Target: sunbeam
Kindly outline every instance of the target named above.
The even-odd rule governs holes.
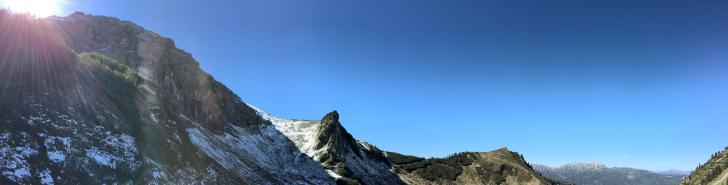
[[[62,13],[64,5],[66,4],[66,0],[0,0],[0,7],[4,8],[17,13],[26,13],[31,14],[38,17],[46,17],[54,15],[58,15]]]

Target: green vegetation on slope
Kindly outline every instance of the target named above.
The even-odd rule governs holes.
[[[728,183],[722,181],[727,181],[725,176],[728,176],[728,158],[728,147],[726,147],[725,150],[712,154],[710,159],[704,164],[699,164],[697,168],[688,176],[683,180],[682,185],[692,185],[715,184],[724,184]]]
[[[468,152],[456,153],[444,158],[431,158],[427,159],[418,157],[405,155],[392,152],[385,153],[389,159],[394,165],[395,172],[401,175],[412,176],[426,180],[431,183],[442,184],[472,183],[479,184],[505,184],[509,183],[528,184],[534,182],[540,182],[537,184],[558,184],[560,183],[544,178],[533,170],[530,165],[525,162],[522,155],[504,149],[495,151],[482,153],[474,152]],[[466,179],[475,179],[471,182],[462,182],[458,181],[461,175]]]
[[[114,77],[118,78],[131,85],[136,86],[141,83],[141,78],[137,74],[135,70],[124,64],[116,60],[112,59],[105,55],[99,53],[91,52],[85,52],[78,54],[78,56],[80,63],[92,69],[99,70],[110,74]]]
[[[138,95],[137,91],[142,81],[142,77],[138,76],[136,71],[130,67],[118,61],[100,53],[88,52],[84,52],[77,55],[79,61],[77,65],[91,81],[86,84],[92,84],[86,88],[94,88],[92,92],[98,93],[95,95],[100,97],[110,105],[116,105],[116,108],[123,113],[120,117],[125,120],[134,122],[139,118],[136,102]]]

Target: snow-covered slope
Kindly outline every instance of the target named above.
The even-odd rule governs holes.
[[[293,141],[300,150],[308,156],[321,163],[329,174],[340,182],[347,183],[382,184],[404,184],[392,170],[392,164],[384,156],[383,152],[374,146],[364,142],[356,141],[341,125],[338,121],[338,112],[335,111],[328,114],[321,120],[294,120],[277,118],[252,106],[257,111],[260,116],[274,124],[275,128]]]

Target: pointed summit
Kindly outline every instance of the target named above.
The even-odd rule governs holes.
[[[327,114],[322,118],[322,122],[324,123],[333,122],[338,122],[339,120],[339,115],[337,111],[335,110]]]

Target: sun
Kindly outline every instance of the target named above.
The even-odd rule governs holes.
[[[54,15],[58,15],[62,13],[62,9],[64,4],[65,4],[65,0],[0,0],[0,7],[17,13],[28,13],[38,17],[48,17]]]

